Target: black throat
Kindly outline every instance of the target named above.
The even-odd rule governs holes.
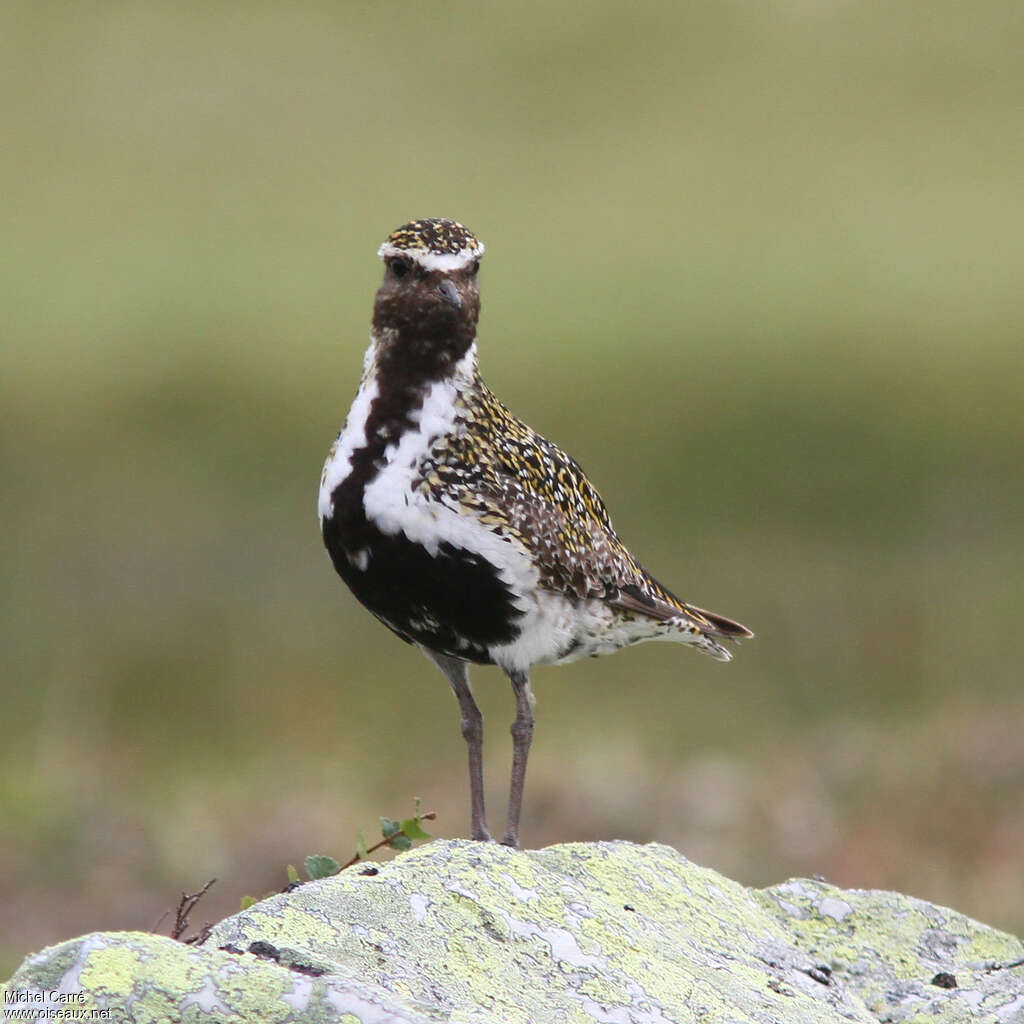
[[[438,302],[432,277],[427,277],[421,287],[398,291],[383,286],[377,293],[372,324],[374,336],[378,341],[378,368],[383,386],[384,380],[408,381],[413,379],[423,385],[450,377],[457,362],[466,354],[475,339],[479,312],[479,297],[475,292],[467,295],[460,307]]]
[[[458,308],[438,301],[434,281],[427,277],[419,286],[399,290],[382,286],[376,297],[372,325],[375,344],[375,378],[379,392],[370,407],[365,430],[366,446],[353,454],[353,472],[349,479],[358,478],[361,490],[376,474],[378,461],[389,444],[396,443],[403,433],[416,426],[413,417],[421,408],[427,389],[433,383],[451,378],[459,361],[467,354],[475,339],[479,310],[479,297],[474,291]]]

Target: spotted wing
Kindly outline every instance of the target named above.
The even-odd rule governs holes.
[[[458,465],[466,477],[455,491],[464,507],[494,532],[517,538],[530,553],[537,566],[543,587],[575,597],[604,599],[621,611],[662,621],[676,620],[707,635],[735,639],[753,635],[737,623],[681,601],[649,575],[618,538],[605,504],[580,467],[569,455],[518,420],[488,392],[481,397],[485,407],[468,410],[468,430],[458,437],[446,439],[447,458],[438,460],[439,464]]]

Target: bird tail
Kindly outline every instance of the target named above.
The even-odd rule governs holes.
[[[621,588],[612,602],[614,606],[636,613],[640,613],[677,629],[682,636],[678,638],[720,661],[731,661],[732,654],[718,640],[735,642],[754,637],[753,632],[738,622],[681,601],[650,576],[651,589],[629,586]]]
[[[685,615],[679,617],[685,624],[684,629],[696,631],[696,636],[692,643],[697,649],[720,661],[729,661],[732,657],[731,652],[717,640],[721,639],[734,642],[754,637],[753,632],[743,625],[723,616],[680,602]]]
[[[717,637],[735,641],[752,638],[754,636],[753,632],[741,624],[724,616],[704,610],[690,604],[682,604],[683,608],[687,614],[695,619],[702,627],[702,632],[709,633]]]

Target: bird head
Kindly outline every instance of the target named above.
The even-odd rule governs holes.
[[[374,327],[377,332],[394,331],[409,344],[421,345],[427,343],[452,348],[454,357],[460,357],[474,339],[480,306],[477,275],[485,247],[465,226],[452,220],[433,218],[412,221],[393,231],[379,248],[378,255],[385,264],[384,278],[377,294],[374,313]]]

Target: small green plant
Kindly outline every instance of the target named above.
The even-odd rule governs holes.
[[[309,880],[316,880],[331,876],[355,864],[368,859],[371,854],[385,846],[400,851],[409,850],[415,841],[432,838],[423,827],[422,822],[436,819],[436,811],[422,812],[420,798],[414,798],[414,815],[405,819],[397,820],[384,817],[380,818],[381,839],[369,846],[361,830],[356,832],[356,851],[350,859],[343,863],[326,854],[314,854],[304,858],[304,869]],[[300,884],[299,871],[290,864],[285,868],[289,887]],[[256,898],[245,895],[241,901],[241,909],[246,910],[267,896]]]
[[[323,878],[337,873],[340,869],[339,862],[329,855],[318,854],[307,856],[304,861],[304,865],[307,875],[311,880]]]

